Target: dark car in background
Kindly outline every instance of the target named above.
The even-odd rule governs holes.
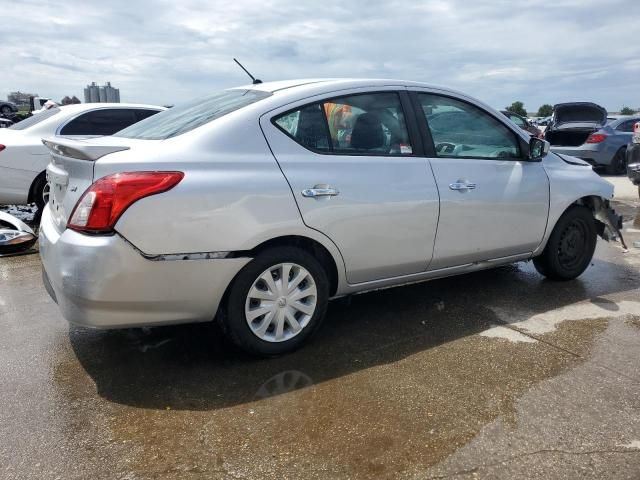
[[[523,130],[527,132],[531,135],[542,139],[542,132],[539,128],[532,124],[529,120],[522,116],[513,112],[508,111],[500,111],[511,120],[519,127]]]
[[[0,116],[5,116],[12,115],[18,111],[18,108],[14,103],[6,101],[0,101]]]
[[[630,117],[622,117],[612,120],[608,118],[606,109],[594,103],[586,102],[573,102],[555,105],[551,122],[545,133],[545,138],[551,145],[551,149],[557,153],[574,156],[586,161],[595,167],[605,167],[606,173],[618,175],[625,173],[627,164],[626,157],[627,146],[631,141],[633,133],[633,125],[640,120],[640,116]]]

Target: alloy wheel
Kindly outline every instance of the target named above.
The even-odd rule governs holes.
[[[281,342],[289,340],[296,336],[305,328],[312,318],[315,312],[317,304],[317,290],[315,281],[309,271],[300,265],[293,263],[280,263],[269,268],[260,274],[249,289],[245,304],[245,318],[248,325],[253,334],[260,339],[269,342]]]

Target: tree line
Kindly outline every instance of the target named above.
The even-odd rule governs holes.
[[[506,110],[517,114],[526,117],[528,116],[527,110],[525,108],[523,102],[519,101],[514,101],[511,105],[506,107]],[[553,106],[549,104],[545,104],[540,106],[537,112],[536,117],[546,117],[551,116],[553,110]],[[635,110],[627,106],[623,106],[620,111],[620,115],[632,115],[639,112],[639,110]]]

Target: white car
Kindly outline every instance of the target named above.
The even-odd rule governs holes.
[[[0,204],[25,204],[35,202],[40,210],[49,198],[45,171],[50,158],[48,149],[42,144],[42,137],[58,136],[79,139],[110,135],[165,109],[158,106],[115,103],[95,103],[91,104],[78,104],[56,107],[37,114],[0,131]]]

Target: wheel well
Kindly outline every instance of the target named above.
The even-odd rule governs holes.
[[[337,266],[331,254],[323,245],[316,241],[307,237],[297,236],[283,236],[266,241],[246,252],[247,256],[256,256],[264,250],[275,247],[290,246],[302,249],[312,255],[318,260],[325,270],[329,281],[330,293],[330,297],[336,293],[338,285],[338,273]]]
[[[586,196],[577,200],[567,207],[564,212],[573,205],[577,205],[584,206],[590,209],[594,217],[597,232],[599,236],[602,236],[605,228],[605,224],[595,218],[595,213],[599,203],[603,201],[601,197],[595,196]],[[604,200],[605,201],[608,205],[608,200]]]
[[[35,189],[37,184],[41,178],[46,177],[46,172],[44,171],[38,174],[34,179],[29,189],[28,197],[27,201],[32,204],[35,200]]]

